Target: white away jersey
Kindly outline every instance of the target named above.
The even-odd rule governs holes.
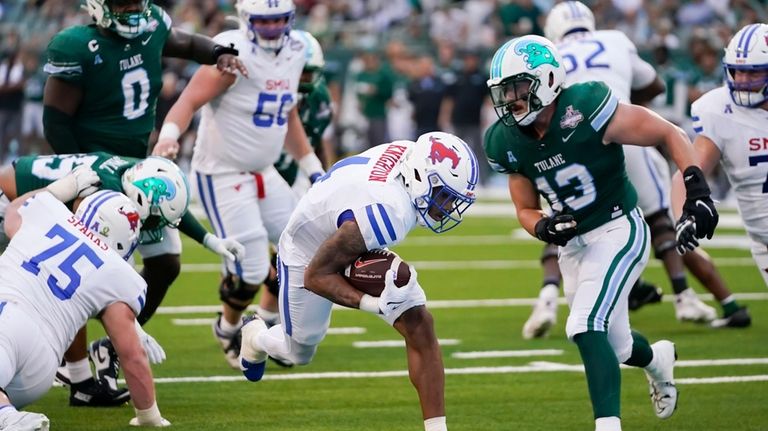
[[[73,340],[75,334],[89,319],[114,302],[125,302],[137,315],[142,309],[146,296],[146,283],[133,268],[90,231],[83,229],[82,225],[64,205],[47,192],[42,192],[29,199],[19,211],[22,218],[22,225],[0,258],[0,301],[7,300],[17,303],[35,317],[43,330],[44,336],[59,353],[63,354]]]
[[[402,156],[412,143],[408,141],[395,141],[391,143],[379,145],[357,155],[343,159],[332,166],[325,175],[318,180],[301,199],[280,238],[280,259],[288,265],[308,265],[321,244],[335,232],[340,224],[342,214],[351,210],[369,250],[393,246],[403,240],[417,222],[417,213],[402,182],[398,177]]]
[[[591,81],[603,81],[610,87],[621,102],[630,102],[631,89],[639,89],[647,86],[656,78],[656,73],[652,66],[639,57],[635,46],[624,33],[616,30],[600,30],[587,33],[576,33],[566,36],[558,45],[558,49],[563,58],[564,66],[566,70],[566,84],[571,85],[575,83]]]
[[[231,30],[217,35],[213,40],[224,46],[234,45],[249,74],[248,79],[240,76],[228,90],[203,106],[192,162],[193,169],[204,174],[212,174],[260,171],[276,162],[283,148],[288,122],[288,114],[296,104],[299,80],[305,63],[308,46],[296,31],[292,31],[283,48],[275,55],[258,47],[240,30]]]
[[[724,86],[708,92],[692,104],[691,111],[695,132],[712,140],[721,152],[721,162],[736,195],[739,209],[747,231],[753,239],[763,244],[768,244],[768,127],[768,111],[761,109],[752,109],[736,105],[732,100],[728,89]]]

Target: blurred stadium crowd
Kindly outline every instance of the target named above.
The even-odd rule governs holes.
[[[496,118],[487,100],[486,66],[495,48],[508,38],[529,33],[543,35],[543,21],[554,0],[295,0],[298,9],[295,27],[309,31],[323,44],[326,60],[325,76],[334,102],[334,123],[325,136],[336,157],[393,139],[412,139],[423,131],[438,129],[455,132],[480,151],[482,131]],[[704,93],[722,84],[723,74],[720,61],[725,44],[736,30],[749,23],[768,21],[767,0],[585,0],[596,16],[598,29],[616,28],[626,33],[667,84],[667,92],[654,102],[658,113],[689,130],[689,105]],[[19,155],[49,152],[42,131],[45,48],[52,36],[64,27],[89,23],[90,17],[80,9],[81,0],[0,0],[0,164],[8,163]],[[211,36],[237,25],[233,0],[154,0],[173,17],[174,25]],[[158,102],[156,126],[160,124],[197,66],[191,63],[166,59],[162,93]],[[187,165],[194,141],[194,126],[184,140],[181,165]],[[488,182],[488,169],[483,171],[481,181]]]

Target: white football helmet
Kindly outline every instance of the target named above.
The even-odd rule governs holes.
[[[450,230],[462,221],[462,215],[476,199],[475,193],[479,172],[478,162],[475,155],[467,144],[459,138],[451,134],[440,132],[432,132],[421,135],[410,147],[404,156],[400,166],[400,170],[407,191],[419,214],[418,221],[420,225],[428,227],[436,233],[440,233]]]
[[[295,11],[295,6],[292,0],[237,0],[236,7],[240,21],[241,29],[245,31],[250,39],[259,46],[268,51],[276,52],[281,49],[294,23]],[[271,20],[283,20],[283,24],[277,25],[263,23]]]
[[[129,39],[133,39],[149,31],[154,31],[158,23],[150,17],[150,4],[149,0],[86,0],[86,8],[89,14],[98,26],[112,31],[124,38]],[[138,10],[124,13],[118,13],[112,12],[111,6],[120,5],[134,5],[138,6]]]
[[[725,50],[724,65],[727,84],[733,101],[739,106],[752,107],[757,107],[768,100],[768,24],[759,23],[747,25],[734,35]],[[736,77],[736,71],[751,72],[755,73],[755,79],[737,82]]]
[[[510,40],[499,48],[493,56],[490,68],[490,78],[487,82],[496,113],[505,125],[510,126],[531,124],[543,108],[553,103],[563,88],[566,75],[561,56],[552,42],[540,36],[528,35]],[[520,100],[527,103],[527,111],[515,115],[513,108],[514,103]]]
[[[306,62],[303,70],[303,74],[310,74],[309,80],[305,80],[303,75],[298,88],[301,93],[311,93],[315,87],[322,78],[322,72],[325,66],[324,55],[320,44],[315,37],[308,32],[300,30],[299,34],[302,39],[308,46],[306,53]]]
[[[190,192],[186,177],[179,167],[167,159],[153,156],[138,162],[123,173],[122,178],[123,191],[134,203],[140,214],[144,227],[141,240],[142,244],[156,242],[162,240],[162,229],[166,226],[177,226],[183,214],[188,210]]]
[[[116,251],[124,260],[128,259],[138,244],[139,237],[142,224],[138,210],[130,199],[121,193],[110,190],[101,190],[88,196],[81,201],[75,215],[83,224],[87,228],[95,232],[101,240],[105,241],[109,247]]]
[[[580,31],[586,31],[591,32],[595,31],[595,19],[591,10],[585,5],[578,1],[567,1],[558,4],[552,8],[546,19],[544,30],[546,38],[556,43],[568,34]]]

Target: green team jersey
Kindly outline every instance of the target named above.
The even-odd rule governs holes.
[[[40,156],[25,156],[18,159],[15,164],[15,175],[17,192],[19,196],[30,191],[42,188],[62,177],[81,165],[89,165],[97,174],[101,182],[101,189],[123,192],[122,176],[125,171],[137,163],[141,159],[117,156],[101,152],[87,154],[58,155]]]
[[[331,122],[332,116],[331,100],[329,91],[326,82],[321,79],[310,94],[303,95],[298,107],[299,113],[305,132],[311,145],[316,152],[322,147],[322,137],[325,130]],[[293,185],[298,173],[298,165],[289,154],[283,151],[278,160],[274,165],[282,177],[287,181],[289,185]]]
[[[103,35],[95,24],[64,29],[53,38],[47,47],[47,63],[43,70],[50,75],[82,88],[83,97],[78,110],[74,115],[75,137],[82,152],[104,151],[113,154],[141,158],[146,157],[149,135],[154,127],[157,98],[162,85],[161,57],[163,49],[170,32],[171,18],[159,7],[152,4],[150,26],[153,30],[131,40],[122,38],[114,34]]]
[[[555,111],[547,132],[541,141],[526,134],[517,127],[507,127],[499,120],[490,127],[485,136],[484,147],[490,164],[498,172],[509,174],[516,173],[527,177],[554,210],[572,214],[576,220],[578,233],[583,234],[631,211],[637,205],[637,195],[626,174],[623,149],[620,144],[603,144],[605,130],[618,105],[618,100],[612,93],[608,86],[601,82],[589,82],[573,85],[564,89],[557,99]]]

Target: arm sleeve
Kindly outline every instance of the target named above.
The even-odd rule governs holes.
[[[84,61],[79,51],[84,44],[65,34],[60,33],[52,39],[47,48],[46,54],[47,62],[43,68],[44,72],[51,76],[64,80],[72,84],[78,85],[82,85],[86,71],[87,62]]]
[[[55,154],[71,154],[80,152],[76,139],[73,126],[75,122],[71,116],[53,107],[45,105],[43,109],[43,116],[44,134]]]
[[[204,237],[208,232],[189,210],[182,216],[182,217],[178,227],[179,230],[197,242],[203,244]]]
[[[405,223],[402,217],[397,216],[403,212],[386,203],[374,203],[353,210],[355,218],[368,250],[377,249],[391,246],[403,240],[409,231],[409,227]]]
[[[505,138],[503,135],[503,129],[505,126],[499,120],[486,131],[484,139],[484,148],[486,157],[491,168],[496,172],[507,174],[516,173],[518,169],[518,162],[512,151],[508,149],[505,155]]]

